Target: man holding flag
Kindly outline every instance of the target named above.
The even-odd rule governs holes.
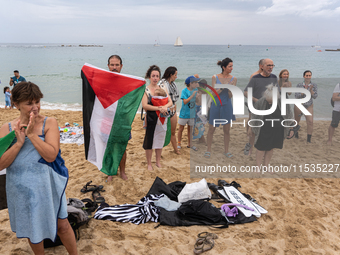
[[[108,65],[109,71],[85,63],[81,71],[81,75],[83,82],[83,113],[84,135],[85,155],[87,160],[97,166],[99,170],[108,176],[107,181],[112,181],[112,176],[117,174],[118,168],[120,168],[120,175],[124,180],[128,179],[125,173],[126,153],[126,147],[131,137],[131,127],[145,90],[145,79],[130,75],[120,73],[123,66],[121,58],[117,55],[111,55],[108,60]]]
[[[111,72],[115,72],[120,73],[123,66],[121,57],[118,55],[111,55],[108,60],[108,67]],[[126,158],[127,158],[126,153],[126,149],[125,151],[119,165],[120,171],[120,175],[122,179],[127,180],[128,178],[125,172]],[[112,181],[113,176],[111,175],[110,177],[109,175],[107,180],[108,182]],[[131,133],[130,131],[130,136],[129,141],[131,138]]]

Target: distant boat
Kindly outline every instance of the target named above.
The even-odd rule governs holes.
[[[155,41],[154,47],[155,45],[155,47],[159,47],[160,45],[157,41],[156,39]]]
[[[179,47],[183,46],[183,44],[180,37],[178,36],[176,39],[176,41],[174,45],[175,47]]]
[[[316,48],[321,48],[319,39],[319,35],[317,35],[317,44],[316,45],[312,45],[311,47]]]
[[[155,47],[159,47],[160,45],[160,41],[157,35],[157,40],[155,40],[155,44],[154,45]]]

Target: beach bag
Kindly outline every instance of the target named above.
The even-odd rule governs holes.
[[[81,200],[74,198],[69,198],[68,201],[68,220],[74,232],[76,240],[77,242],[80,238],[80,235],[79,230],[80,226],[82,226],[88,223],[91,217],[91,213],[95,211],[96,210],[98,206],[95,202],[88,198]],[[49,239],[45,239],[44,242],[44,248],[48,248],[57,246],[62,245],[62,242],[59,236],[57,235],[55,242]]]
[[[189,184],[186,184],[183,189],[178,196],[178,202],[182,203],[190,200],[209,199],[211,198],[211,192],[207,184],[207,181],[203,178],[201,181]]]
[[[203,225],[209,225],[220,224],[222,220],[223,222],[223,217],[219,209],[215,207],[212,203],[202,200],[191,200],[184,203],[179,207],[178,211],[178,215],[181,220],[183,220],[197,222],[201,223]]]

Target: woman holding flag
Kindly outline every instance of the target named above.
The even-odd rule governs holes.
[[[152,149],[155,149],[156,157],[156,166],[161,168],[160,160],[161,158],[162,148],[168,144],[164,144],[171,141],[165,141],[167,130],[167,118],[161,117],[163,115],[168,115],[168,108],[172,106],[172,101],[169,95],[167,88],[163,85],[158,85],[161,76],[161,72],[158,66],[152,65],[147,71],[145,78],[150,80],[150,84],[146,87],[145,92],[142,99],[142,105],[143,109],[147,111],[146,118],[146,132],[144,140],[143,147],[145,149],[146,155],[147,160],[148,170],[153,170],[151,162],[152,154]],[[157,88],[161,88],[166,91],[167,97],[162,99],[158,98],[152,98]]]
[[[18,238],[28,238],[28,242],[35,254],[44,254],[43,239],[55,240],[58,234],[69,254],[77,254],[75,235],[67,219],[68,215],[65,191],[68,179],[68,171],[60,154],[60,140],[57,119],[46,117],[40,114],[40,100],[43,96],[38,86],[30,82],[21,82],[16,85],[12,91],[12,101],[20,113],[19,117],[3,125],[0,130],[0,145],[1,149],[0,162],[0,169],[7,168],[6,185],[8,209],[11,228]]]

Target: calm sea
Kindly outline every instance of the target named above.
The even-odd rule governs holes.
[[[216,65],[217,61],[229,56],[234,62],[234,69],[232,74],[238,78],[237,86],[243,89],[248,83],[250,75],[258,69],[258,61],[262,58],[269,58],[273,59],[275,66],[273,73],[278,75],[281,69],[287,68],[290,72],[290,78],[294,86],[299,82],[303,82],[302,73],[309,68],[313,73],[313,81],[318,84],[319,94],[314,107],[315,116],[319,119],[330,119],[332,109],[329,102],[335,86],[339,81],[340,52],[329,52],[324,50],[328,48],[335,49],[340,47],[334,46],[318,48],[313,48],[309,46],[273,46],[225,45],[220,46],[212,45],[185,45],[181,47],[175,47],[171,45],[162,45],[158,48],[151,45],[101,45],[104,47],[80,47],[76,44],[61,46],[61,44],[1,44],[0,49],[0,78],[2,87],[7,86],[14,70],[19,70],[21,75],[40,86],[44,96],[42,107],[46,109],[81,110],[82,98],[81,94],[82,86],[80,71],[85,62],[107,70],[107,58],[114,53],[121,56],[123,60],[123,73],[144,77],[146,71],[150,65],[157,64],[163,72],[168,66],[176,66],[178,70],[178,77],[176,83],[180,91],[184,88],[184,80],[190,75],[199,74],[201,78],[211,79],[211,76],[221,71],[220,67]],[[0,103],[0,107],[4,107],[4,96]]]

